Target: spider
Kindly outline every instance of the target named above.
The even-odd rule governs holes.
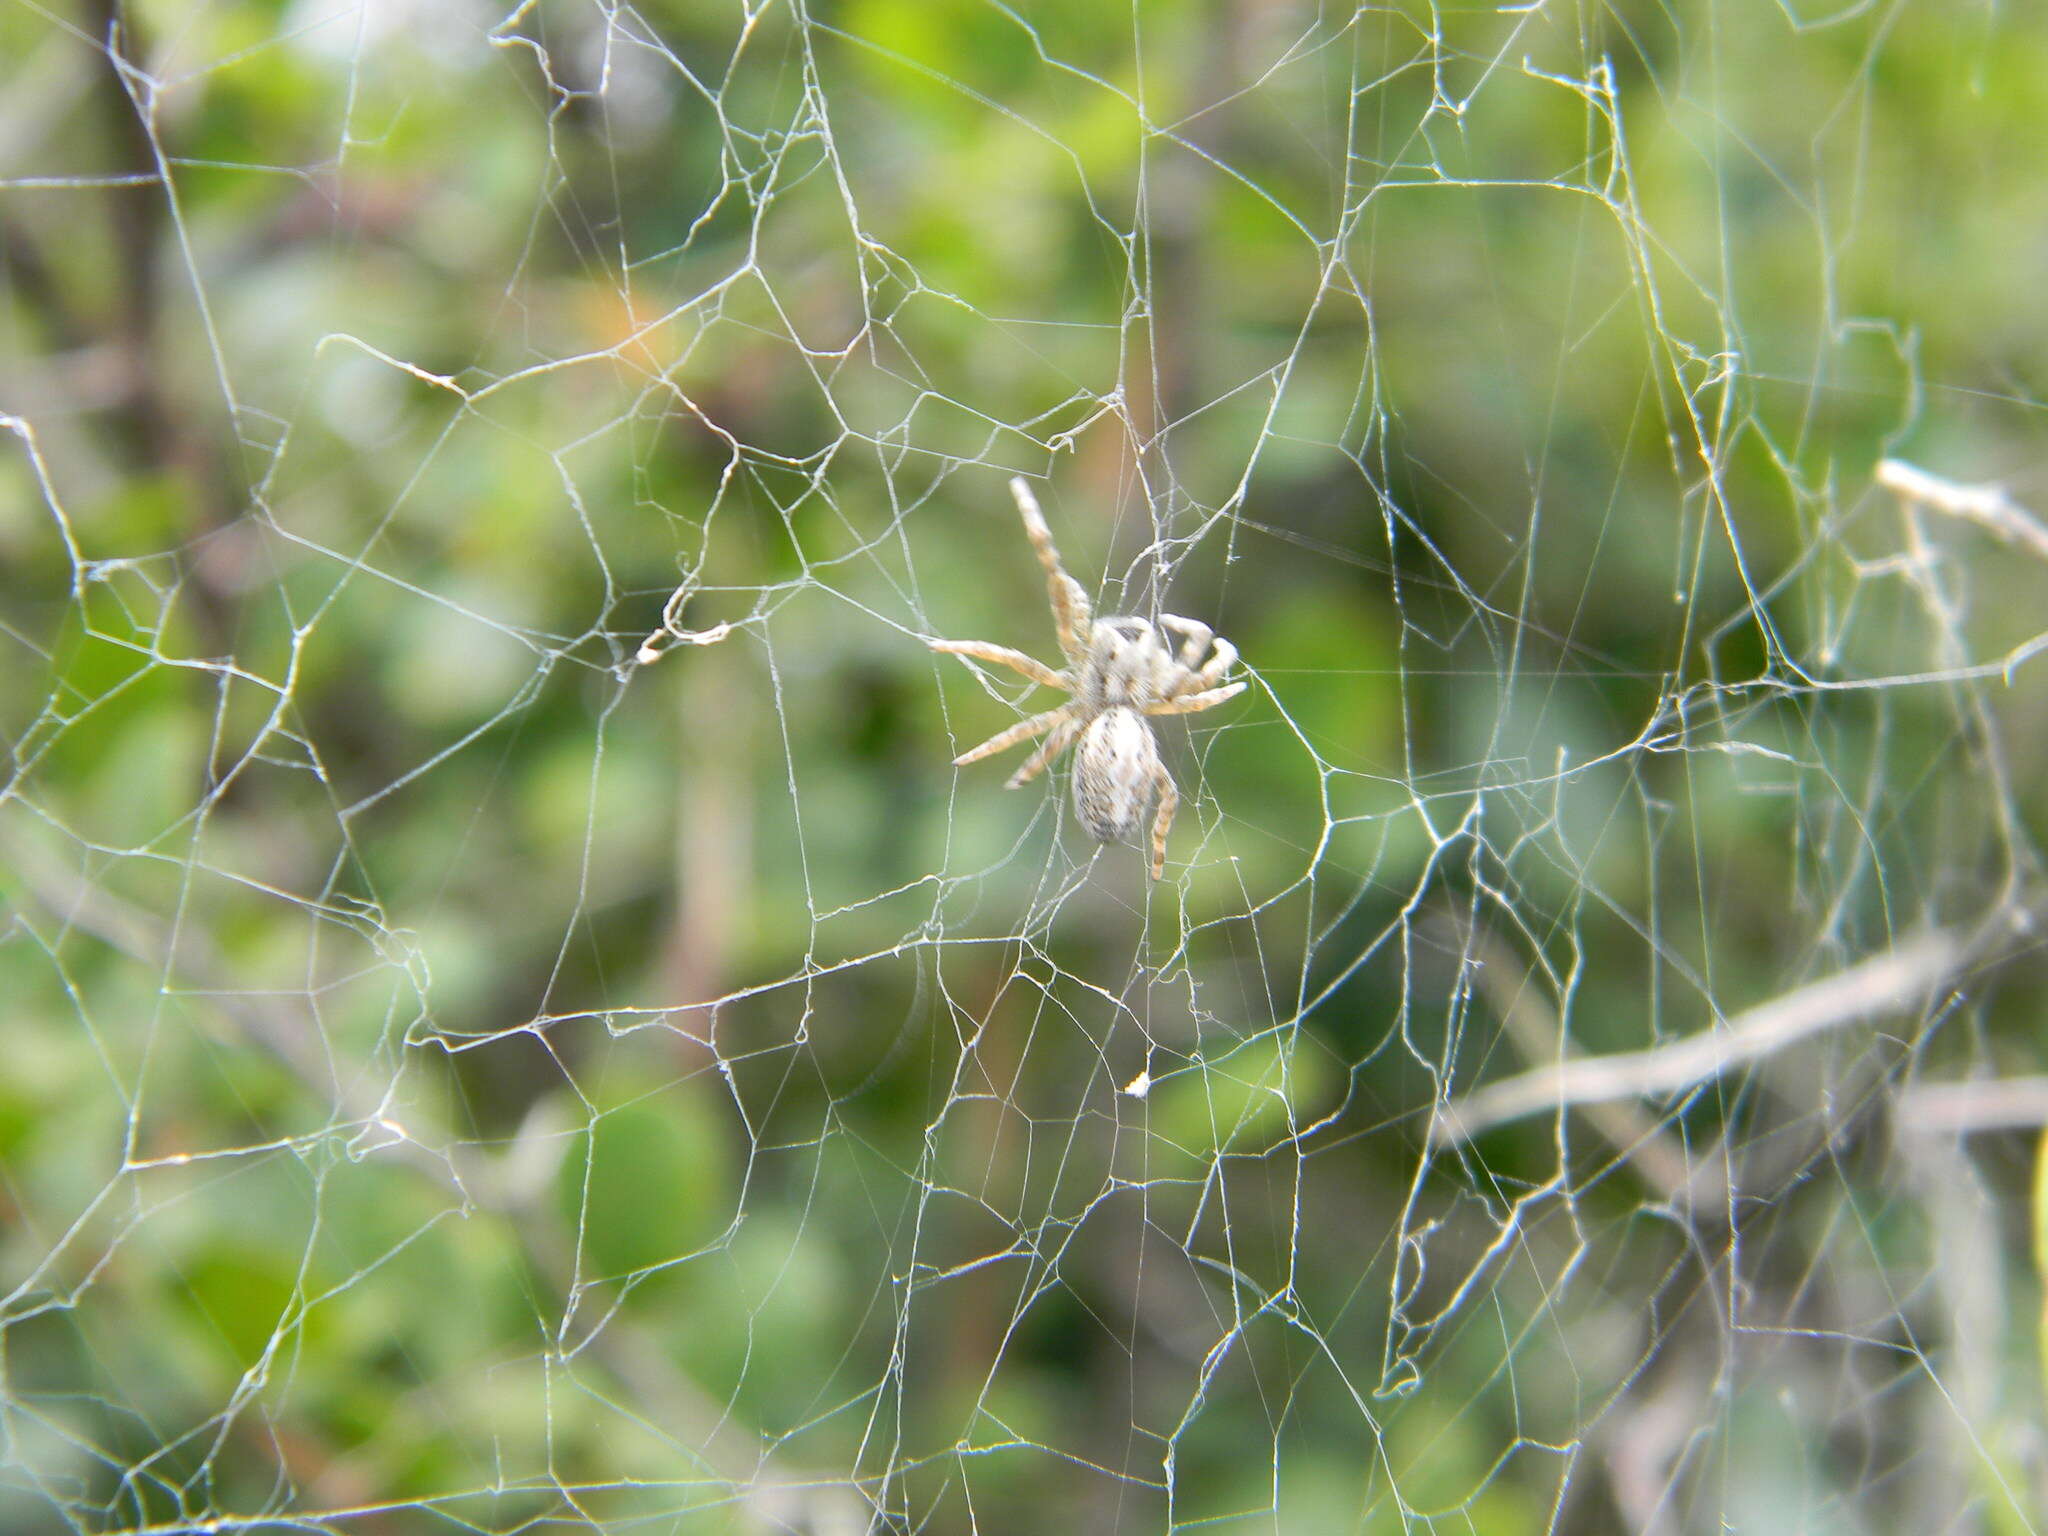
[[[1001,664],[1038,683],[1073,694],[1070,702],[1022,721],[953,759],[962,767],[1039,735],[1047,738],[1006,784],[1012,790],[1032,781],[1078,738],[1073,785],[1074,808],[1092,836],[1105,843],[1129,837],[1136,831],[1155,786],[1160,797],[1153,827],[1151,877],[1163,875],[1167,835],[1180,798],[1144,716],[1187,714],[1208,709],[1242,692],[1247,683],[1223,681],[1239,657],[1236,648],[1199,621],[1162,614],[1157,624],[1135,615],[1093,619],[1089,599],[1079,583],[1066,572],[1034,495],[1022,477],[1009,484],[1029,538],[1047,575],[1051,610],[1067,666],[1056,670],[1019,651],[987,642],[929,640],[932,650]],[[1161,628],[1180,638],[1178,653],[1160,634]]]

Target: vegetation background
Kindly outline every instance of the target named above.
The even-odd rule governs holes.
[[[1888,456],[2046,506],[2048,12],[1945,4],[1357,6],[1290,0],[527,0],[7,0],[0,9],[0,1526],[52,1531],[1367,1532],[2034,1530],[2048,1520],[2029,1194],[2042,1062],[2035,887],[2043,796],[2043,565],[2032,545],[1877,487]],[[1161,734],[1184,797],[1164,881],[1074,827],[1061,778],[1006,796],[1003,764],[947,761],[1039,702],[924,648],[942,635],[1054,653],[1043,588],[1004,485],[1032,476],[1071,566],[1106,612],[1199,614],[1240,646],[1252,689]],[[1447,1103],[1533,1066],[1741,1029],[1749,1010],[1917,943],[1946,962],[1782,1049],[1612,1104],[1446,1135]]]

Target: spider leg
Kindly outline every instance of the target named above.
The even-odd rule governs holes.
[[[1154,779],[1159,789],[1159,804],[1154,823],[1151,876],[1155,880],[1162,878],[1166,854],[1167,836],[1177,808],[1179,797],[1177,787],[1163,764],[1154,762]]]
[[[1214,632],[1210,626],[1199,621],[1168,614],[1161,614],[1158,619],[1161,626],[1185,638],[1177,659],[1179,666],[1192,671],[1210,646]]]
[[[1242,681],[1204,691],[1183,694],[1146,706],[1142,713],[1153,716],[1192,713],[1210,709],[1243,691],[1249,684]]]
[[[1160,624],[1184,637],[1185,641],[1176,659],[1177,666],[1202,688],[1212,688],[1223,681],[1238,659],[1238,649],[1227,640],[1216,637],[1211,627],[1199,621],[1161,614]],[[1204,652],[1209,652],[1207,661],[1202,660]]]
[[[1214,652],[1196,674],[1204,688],[1212,688],[1221,682],[1238,660],[1238,649],[1226,639],[1214,638]]]
[[[1005,787],[1011,789],[1021,787],[1039,775],[1071,742],[1081,728],[1079,722],[1069,718],[1054,728],[1052,733],[1033,755],[1006,783]]]
[[[990,643],[973,641],[928,640],[927,644],[933,651],[959,655],[1006,666],[1043,685],[1071,691],[1069,682],[1059,673],[1026,654],[1010,648]]]
[[[1085,591],[1066,571],[1031,488],[1022,477],[1013,477],[1009,485],[1029,538],[1048,579],[1049,597],[1062,651],[1070,662],[1080,666],[1087,659],[1092,621],[1092,607]]]
[[[1029,718],[1010,727],[953,759],[954,766],[963,766],[1002,751],[1011,746],[1054,729],[1070,720],[1070,706],[1063,706]]]

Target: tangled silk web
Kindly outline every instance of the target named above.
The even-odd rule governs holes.
[[[2046,1522],[2029,1132],[2046,1118],[2037,959],[2047,573],[2037,135],[2048,25],[2029,7],[1338,4],[1065,0],[526,0],[12,0],[0,33],[0,1527],[9,1532],[1374,1532],[2027,1530]],[[1075,822],[1064,762],[1022,789],[953,757],[1056,700],[1013,671],[930,653],[947,636],[1059,658],[1044,578],[1004,487],[1023,475],[1097,615],[1192,615],[1239,648],[1242,695],[1153,725],[1181,799],[1155,883],[1148,830],[1101,845]]]

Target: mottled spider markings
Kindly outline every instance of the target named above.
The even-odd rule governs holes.
[[[1221,703],[1245,689],[1245,682],[1224,682],[1237,660],[1237,649],[1200,621],[1162,614],[1157,625],[1136,615],[1094,619],[1086,592],[1066,571],[1031,489],[1021,477],[1009,482],[1028,537],[1047,576],[1051,610],[1066,666],[1056,670],[1019,651],[989,642],[930,640],[931,649],[1006,666],[1037,683],[1071,693],[1070,702],[1016,724],[954,759],[960,767],[1042,735],[1045,740],[1007,783],[1013,789],[1032,781],[1078,737],[1073,787],[1075,810],[1086,829],[1104,843],[1136,833],[1155,787],[1159,796],[1152,841],[1151,878],[1163,875],[1167,835],[1180,799],[1145,716],[1195,713]],[[1159,630],[1168,630],[1181,641],[1176,652]]]

